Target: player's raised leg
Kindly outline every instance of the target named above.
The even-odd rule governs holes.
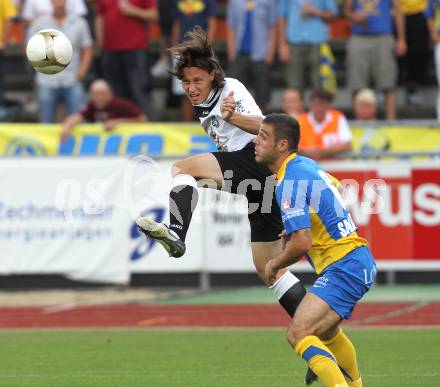
[[[182,256],[185,252],[185,238],[195,209],[198,201],[197,180],[211,181],[214,186],[221,187],[223,180],[222,172],[216,158],[210,153],[205,154],[195,155],[184,160],[176,162],[173,166],[172,171],[173,177],[171,190],[169,200],[170,222],[169,226],[157,222],[152,219],[144,217],[138,218],[136,222],[141,232],[154,239],[164,247],[170,256],[178,258]]]

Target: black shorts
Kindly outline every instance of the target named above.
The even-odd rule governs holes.
[[[247,197],[249,205],[249,210],[248,217],[250,222],[252,242],[271,242],[279,239],[278,235],[283,229],[280,215],[280,211],[274,195],[276,181],[274,176],[270,170],[264,165],[256,162],[253,143],[249,143],[246,147],[239,151],[225,152],[213,152],[220,166],[225,182],[225,191],[237,194],[243,194]]]

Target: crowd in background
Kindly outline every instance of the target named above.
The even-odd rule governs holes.
[[[0,0],[0,67],[4,49],[7,45],[12,23],[20,22],[25,26],[26,37],[43,28],[55,28],[64,32],[72,42],[74,53],[71,64],[62,73],[50,76],[36,73],[35,88],[41,122],[54,122],[58,120],[57,106],[62,103],[66,117],[82,112],[82,118],[87,119],[87,94],[84,89],[84,81],[91,71],[95,57],[99,59],[93,73],[104,79],[114,98],[131,101],[137,108],[135,116],[148,120],[156,120],[151,98],[154,78],[166,77],[173,63],[166,49],[184,39],[185,33],[197,25],[201,26],[212,40],[216,38],[219,17],[226,18],[226,75],[237,78],[253,91],[256,100],[262,110],[267,112],[271,101],[273,66],[284,69],[283,85],[287,89],[283,96],[283,106],[296,98],[304,106],[303,96],[306,90],[325,90],[331,94],[337,92],[334,80],[334,59],[328,44],[330,39],[329,24],[341,16],[350,22],[352,32],[346,42],[346,86],[353,97],[354,112],[359,115],[359,105],[356,93],[362,91],[362,102],[371,106],[375,114],[367,114],[368,119],[377,117],[377,95],[384,95],[384,118],[396,119],[396,88],[399,81],[406,87],[409,103],[417,103],[418,88],[425,84],[429,57],[430,39],[434,44],[437,75],[440,80],[440,34],[434,17],[438,0],[362,0],[309,0],[305,1],[275,0],[60,0]],[[182,93],[179,81],[173,80],[170,87],[170,93],[180,99],[181,119],[186,122],[193,119],[192,107]],[[158,23],[161,31],[159,41],[160,53],[157,61],[152,63],[149,41],[152,23]],[[0,82],[0,98],[5,87]],[[440,96],[436,105],[440,116]]]

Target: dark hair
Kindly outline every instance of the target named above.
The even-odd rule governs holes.
[[[322,88],[316,88],[318,89],[314,89],[311,94],[311,98],[312,100],[316,98],[317,99],[323,100],[329,102],[329,103],[332,102],[334,95],[326,90]]]
[[[206,32],[199,26],[196,26],[193,30],[186,33],[184,40],[181,44],[168,49],[173,57],[177,60],[173,70],[169,72],[180,80],[183,80],[183,72],[185,68],[196,67],[214,74],[213,87],[216,88],[221,88],[224,86],[225,78],[224,72],[220,65],[208,40]]]
[[[298,149],[298,145],[300,138],[300,129],[298,121],[290,115],[282,113],[270,113],[263,119],[263,123],[271,125],[273,128],[276,141],[283,139],[287,139],[289,146],[289,152],[296,152]]]

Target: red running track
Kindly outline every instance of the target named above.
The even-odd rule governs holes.
[[[123,304],[125,305],[86,306],[32,307],[0,308],[0,329],[15,328],[68,328],[121,327],[125,328],[136,327],[236,327],[254,328],[263,327],[286,327],[290,319],[278,305],[185,305],[155,306],[139,304]],[[367,303],[358,305],[351,320],[345,323],[349,326],[365,327],[384,326],[440,326],[440,301],[430,303]]]

